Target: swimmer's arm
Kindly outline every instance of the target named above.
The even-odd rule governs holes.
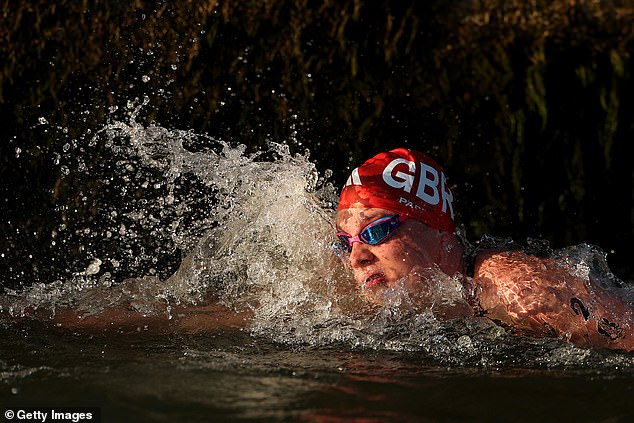
[[[572,274],[565,268],[550,260],[542,259],[517,252],[484,255],[476,265],[475,282],[477,286],[478,302],[484,316],[516,331],[535,336],[558,336],[580,346],[630,350],[634,350],[634,344],[632,312],[622,300],[599,289],[588,290],[586,280]]]
[[[56,327],[74,330],[90,330],[107,331],[112,330],[121,332],[148,331],[162,333],[195,333],[216,332],[228,329],[240,329],[246,327],[252,318],[251,311],[237,312],[216,302],[203,305],[175,306],[169,313],[146,315],[133,310],[117,307],[106,309],[97,314],[83,315],[76,310],[67,309],[57,310],[55,314],[51,319]]]
[[[197,333],[214,332],[224,329],[241,329],[246,327],[251,321],[253,317],[253,313],[249,310],[243,311],[235,311],[219,303],[212,303],[202,306],[181,306],[176,308],[173,313],[176,325],[181,333]]]

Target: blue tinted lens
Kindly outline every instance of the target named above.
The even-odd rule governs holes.
[[[394,216],[382,222],[371,225],[367,227],[363,230],[359,236],[362,240],[368,244],[372,245],[376,245],[384,241],[391,235],[393,231],[398,225],[398,216]]]

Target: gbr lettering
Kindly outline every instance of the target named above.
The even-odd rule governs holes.
[[[390,186],[396,189],[401,189],[410,194],[418,176],[418,182],[415,196],[433,206],[438,205],[442,200],[442,212],[447,213],[448,209],[452,220],[454,219],[453,200],[454,202],[453,194],[447,186],[444,172],[439,173],[435,168],[424,163],[420,162],[418,173],[416,163],[402,158],[398,158],[391,161],[385,168],[382,175],[385,182]]]

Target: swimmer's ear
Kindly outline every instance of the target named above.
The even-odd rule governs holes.
[[[449,252],[453,247],[455,243],[454,240],[454,235],[447,232],[441,231],[439,231],[440,233],[441,244],[442,252],[445,253]]]
[[[440,230],[438,236],[439,240],[440,248],[439,254],[442,262],[446,259],[448,253],[450,253],[452,248],[452,244],[450,234],[449,234]]]
[[[441,249],[440,254],[440,263],[441,269],[445,271],[447,274],[452,275],[457,271],[461,270],[461,264],[463,253],[463,247],[459,238],[454,234],[442,231],[440,234],[440,245]]]

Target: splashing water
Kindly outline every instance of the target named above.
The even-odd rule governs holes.
[[[434,308],[411,307],[411,298],[397,290],[386,292],[386,306],[368,305],[330,248],[333,240],[336,188],[319,174],[307,155],[292,155],[286,145],[272,143],[263,151],[248,154],[244,146],[235,146],[187,131],[171,130],[155,125],[145,127],[135,121],[139,108],[133,108],[129,123],[115,121],[98,131],[90,141],[91,146],[104,145],[113,157],[100,166],[107,171],[104,185],[122,194],[125,205],[101,203],[97,227],[87,227],[83,232],[91,241],[85,249],[85,268],[52,283],[37,283],[22,292],[10,292],[0,300],[0,307],[13,316],[24,316],[30,309],[45,310],[53,317],[59,308],[73,308],[85,315],[98,314],[112,307],[127,307],[144,314],[170,314],[172,305],[198,305],[211,297],[235,311],[252,311],[251,333],[282,343],[318,346],[343,345],[349,348],[365,348],[423,352],[448,363],[492,365],[510,361],[553,365],[607,360],[604,353],[578,349],[555,340],[531,340],[507,336],[503,329],[483,319],[457,320],[437,319]],[[560,253],[563,258],[573,260],[577,272],[599,271],[610,279],[605,262],[596,251],[582,247]],[[429,295],[438,302],[455,301],[459,280],[435,278]],[[181,253],[180,267],[163,278],[156,269],[162,260]],[[622,366],[632,361],[613,353],[608,359]],[[116,248],[96,248],[114,243]]]

